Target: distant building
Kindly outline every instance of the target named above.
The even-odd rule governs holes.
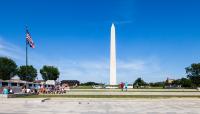
[[[175,80],[176,79],[171,79],[167,78],[167,80],[165,82],[165,88],[181,88],[181,85],[177,85],[173,83]]]
[[[171,79],[167,78],[166,83],[167,85],[171,85],[175,79]]]
[[[38,83],[45,84],[45,81],[43,80],[35,80],[34,83]]]
[[[61,85],[66,84],[70,86],[79,86],[80,82],[77,80],[62,80],[61,83]]]

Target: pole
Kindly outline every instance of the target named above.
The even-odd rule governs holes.
[[[26,46],[26,75],[28,75],[27,67],[28,65],[28,47],[27,44],[28,46],[28,42],[25,36]],[[28,28],[27,30],[27,25],[26,28],[26,33],[24,34],[27,34]]]
[[[27,40],[26,43],[26,66],[28,66],[28,51]]]

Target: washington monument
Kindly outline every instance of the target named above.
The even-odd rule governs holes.
[[[111,33],[110,48],[110,85],[116,85],[116,46],[115,31],[115,27],[113,23],[112,24],[111,29]]]

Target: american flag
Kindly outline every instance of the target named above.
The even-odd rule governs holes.
[[[35,45],[32,39],[28,30],[26,30],[26,40],[28,44],[29,44],[31,48],[35,48]]]

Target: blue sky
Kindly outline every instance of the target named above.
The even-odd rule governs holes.
[[[14,59],[18,65],[25,65],[25,25],[27,25],[34,41],[36,46],[36,49],[29,49],[29,63],[40,69],[44,64],[57,66],[61,70],[60,80],[65,79],[76,79],[83,82],[92,81],[107,83],[109,82],[109,53],[110,31],[111,23],[114,22],[116,27],[117,45],[117,78],[118,82],[124,81],[133,82],[137,77],[141,77],[146,81],[161,81],[167,78],[178,78],[186,76],[184,68],[195,62],[199,62],[200,48],[199,44],[200,40],[200,2],[197,0],[115,0],[19,0],[0,0],[0,56],[7,56]]]

